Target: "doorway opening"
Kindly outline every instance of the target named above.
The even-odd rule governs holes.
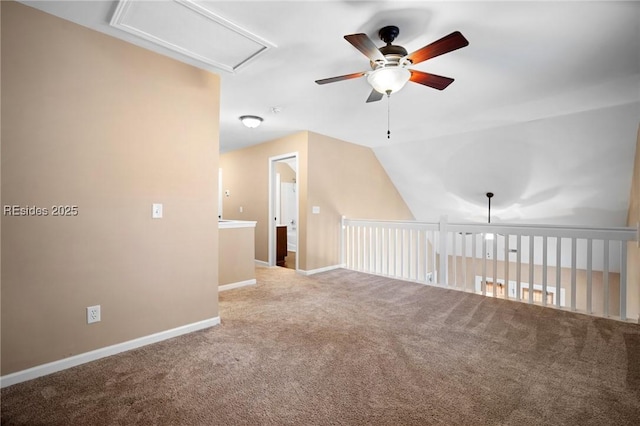
[[[272,221],[269,227],[269,265],[286,267],[297,270],[299,268],[298,225],[299,192],[298,187],[298,153],[292,153],[269,158],[269,216]]]

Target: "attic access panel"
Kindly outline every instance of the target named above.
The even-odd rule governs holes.
[[[218,15],[192,0],[149,1],[120,0],[109,25],[159,45],[228,72],[233,73],[275,45]]]

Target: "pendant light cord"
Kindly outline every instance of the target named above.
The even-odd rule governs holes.
[[[490,225],[491,221],[491,198],[495,195],[491,192],[487,192],[486,195],[488,199],[488,222]]]

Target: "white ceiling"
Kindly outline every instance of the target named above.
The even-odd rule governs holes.
[[[301,130],[309,130],[372,148],[418,220],[433,220],[447,214],[450,221],[486,221],[486,191],[493,191],[492,221],[617,226],[625,226],[640,111],[640,2],[551,2],[309,1],[197,1],[201,7],[275,46],[230,73],[138,37],[108,25],[117,7],[117,1],[23,2],[34,7],[221,75],[221,151],[226,152],[270,140]],[[397,42],[411,52],[458,29],[469,40],[470,46],[416,65],[416,69],[457,79],[444,92],[411,83],[390,98],[391,140],[387,140],[387,100],[365,104],[370,88],[364,78],[317,86],[314,80],[367,70],[369,60],[343,39],[343,35],[364,32],[380,45],[376,30],[388,24],[401,27]],[[243,128],[237,117],[247,114],[263,116],[264,124],[256,129]],[[198,28],[175,25],[176,34]],[[223,46],[227,41],[200,38],[205,42]]]

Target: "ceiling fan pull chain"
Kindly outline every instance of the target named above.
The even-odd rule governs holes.
[[[390,97],[391,91],[387,91],[388,105],[388,125],[387,138],[390,139]]]

